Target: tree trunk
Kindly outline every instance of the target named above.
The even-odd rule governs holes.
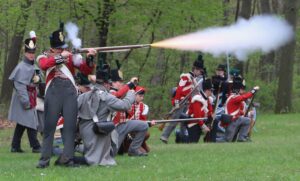
[[[293,39],[290,43],[283,47],[280,53],[280,61],[279,80],[277,92],[275,111],[275,113],[287,113],[292,111],[292,104],[293,72],[293,68],[295,56],[296,40],[297,39]],[[299,7],[299,0],[286,0],[285,2],[284,11],[285,19],[293,26],[294,30],[296,30],[297,20],[298,11]]]
[[[223,0],[223,4],[222,2],[223,8],[223,17],[224,15],[223,20],[223,24],[224,26],[228,25],[230,12],[229,5],[230,0]]]
[[[17,23],[15,33],[12,38],[12,42],[10,48],[8,56],[8,58],[5,65],[3,79],[1,89],[1,96],[0,98],[1,102],[6,102],[10,100],[13,88],[13,84],[8,80],[10,74],[18,63],[20,55],[20,52],[22,48],[23,42],[24,34],[26,27],[28,16],[28,10],[30,6],[32,1],[31,0],[27,0],[22,2],[21,3],[21,13],[19,21]]]
[[[269,82],[273,80],[274,78],[273,72],[275,72],[275,67],[274,63],[275,59],[275,52],[273,51],[266,55],[262,55],[260,59],[259,66],[259,71],[260,79],[266,82]],[[271,8],[270,1],[268,0],[260,0],[260,4],[261,14],[270,14],[271,12]]]
[[[241,11],[239,12],[239,16],[245,19],[249,19],[251,15],[252,1],[253,0],[243,0],[242,2]],[[242,61],[238,61],[235,66],[236,68],[240,70],[241,75],[245,74],[244,73],[244,62]],[[239,8],[238,6],[237,8]]]
[[[104,47],[107,46],[107,41],[109,29],[109,20],[110,16],[114,10],[114,3],[109,0],[104,0],[103,3],[104,3],[103,6],[101,16],[98,23],[96,23],[97,27],[99,30],[99,36],[100,40],[99,45],[100,47]],[[99,53],[98,60],[101,65],[101,62],[106,62],[107,53]],[[101,11],[97,12],[100,13]],[[100,2],[99,5],[100,7]]]

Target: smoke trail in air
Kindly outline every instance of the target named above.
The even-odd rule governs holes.
[[[266,53],[275,50],[286,44],[294,38],[293,28],[283,19],[273,15],[261,15],[259,16],[255,16],[248,20],[240,19],[234,24],[224,27],[212,27],[193,33],[176,37],[152,44],[151,46],[156,47],[171,48],[183,50],[200,51],[213,54],[214,56],[218,56],[229,53],[244,61],[251,52],[259,51]]]
[[[65,29],[67,33],[67,40],[65,41],[70,41],[72,44],[74,49],[75,48],[80,48],[81,46],[81,39],[80,39],[76,36],[78,36],[79,29],[76,24],[72,23],[73,22],[68,22],[67,24],[66,22]]]

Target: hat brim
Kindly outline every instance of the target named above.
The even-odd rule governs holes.
[[[63,45],[52,47],[53,48],[58,48],[56,49],[61,48],[63,49],[68,48],[68,44],[63,44]]]
[[[32,50],[29,49],[25,50],[25,52],[30,53],[35,53],[36,51],[37,50]]]
[[[68,44],[63,44],[65,45],[62,45],[56,48],[64,48],[62,49],[67,48],[68,48]]]

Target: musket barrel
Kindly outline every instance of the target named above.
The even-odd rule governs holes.
[[[202,117],[204,118],[192,118],[180,119],[176,119],[162,120],[154,120],[156,124],[166,123],[171,122],[186,122],[190,121],[203,120],[207,120],[207,117]],[[146,121],[149,123],[152,121]]]
[[[128,51],[132,49],[143,48],[149,47],[152,45],[150,44],[140,44],[136,45],[132,45],[116,46],[99,47],[90,47],[96,50],[98,52],[115,52],[124,51]],[[89,48],[78,48],[80,49],[76,49],[72,52],[81,53],[87,53]]]

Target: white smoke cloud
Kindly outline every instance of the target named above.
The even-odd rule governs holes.
[[[72,44],[74,49],[75,48],[80,48],[81,46],[81,39],[78,38],[78,35],[79,29],[76,24],[72,23],[73,22],[68,22],[67,24],[66,22],[65,29],[67,33],[67,37],[66,41],[70,41]]]
[[[271,15],[258,15],[260,16],[255,16],[248,20],[240,19],[234,24],[224,27],[212,27],[193,33],[176,37],[152,44],[155,46],[160,47],[179,49],[182,50],[201,51],[212,54],[217,57],[223,54],[232,54],[240,60],[245,60],[249,54],[258,51],[265,53],[276,50],[290,41],[294,38],[293,28],[283,19],[277,16]]]

